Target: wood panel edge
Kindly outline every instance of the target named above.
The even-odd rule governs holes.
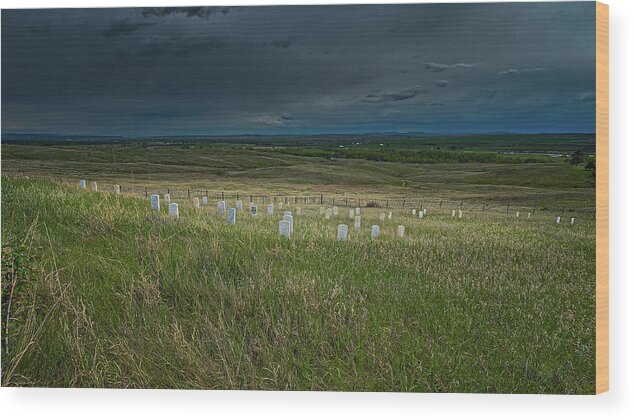
[[[607,4],[596,2],[596,130],[596,360],[596,375],[595,392],[598,394],[609,390],[609,8]]]

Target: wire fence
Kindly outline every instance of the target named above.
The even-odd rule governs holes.
[[[513,214],[517,213],[537,215],[541,213],[565,217],[579,215],[596,219],[596,208],[562,204],[556,205],[532,204],[496,201],[461,200],[438,198],[410,197],[365,197],[341,194],[315,194],[293,195],[257,193],[246,193],[234,191],[220,191],[212,189],[176,187],[165,187],[161,188],[99,182],[99,191],[114,191],[117,185],[121,193],[129,194],[148,198],[153,194],[163,195],[168,193],[172,200],[191,199],[195,197],[208,197],[209,201],[234,200],[241,200],[261,204],[308,205],[336,206],[343,208],[379,208],[395,210],[425,209],[430,210],[460,210],[472,213],[504,213]],[[75,181],[71,182],[65,179],[56,179],[57,182],[74,185]],[[86,182],[86,187],[90,190],[90,182]],[[40,178],[50,180],[50,176]]]
[[[580,214],[594,218],[596,214],[596,207],[585,207],[565,205],[532,205],[487,201],[439,199],[435,198],[431,199],[414,197],[383,197],[379,198],[325,194],[293,195],[244,193],[233,191],[218,191],[209,189],[191,188],[170,188],[130,187],[122,190],[124,192],[147,197],[153,194],[163,195],[170,194],[171,199],[191,199],[195,197],[207,197],[210,201],[233,200],[242,200],[258,204],[313,205],[333,206],[345,208],[376,208],[409,210],[410,209],[449,210],[459,210],[486,213],[492,212],[501,213],[530,213],[534,215],[542,212],[562,216]]]

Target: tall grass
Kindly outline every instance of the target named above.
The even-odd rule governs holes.
[[[4,177],[2,181],[3,313],[2,384],[6,386],[171,388],[452,392],[590,393],[594,391],[594,329],[595,225],[590,219],[557,226],[551,218],[516,219],[514,215],[465,215],[463,219],[451,219],[450,210],[429,213],[423,221],[413,218],[408,211],[395,211],[393,219],[379,222],[379,209],[362,209],[362,231],[355,232],[345,210],[336,218],[325,220],[316,207],[303,208],[302,215],[295,215],[293,238],[287,241],[277,235],[278,216],[251,218],[246,211],[238,214],[237,225],[228,225],[213,204],[197,210],[182,201],[180,221],[169,219],[164,205],[160,214],[151,211],[146,200],[107,193],[93,193],[46,182]],[[335,242],[337,223],[349,223],[350,237],[347,242]],[[370,224],[381,224],[381,236],[375,241],[370,240]],[[396,225],[406,225],[406,238],[396,238]],[[11,295],[11,309],[4,304]],[[8,281],[20,287],[7,288]]]

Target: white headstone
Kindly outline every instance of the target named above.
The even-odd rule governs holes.
[[[380,221],[384,221],[386,216],[386,214],[384,213],[380,213],[379,218]]]
[[[531,214],[530,211],[528,214],[528,218],[531,218]]]
[[[250,207],[251,216],[254,217],[256,217],[258,213],[258,209],[257,206],[254,205]]]
[[[338,206],[337,208],[336,206],[332,208],[332,214],[335,216],[339,215],[338,214]]]
[[[97,184],[96,182],[92,182],[91,185],[91,190],[93,191],[97,191]]]
[[[423,210],[423,214],[426,215],[427,213],[427,211],[425,207]]]
[[[388,212],[388,216],[387,214],[388,220],[390,220],[392,219],[392,212]]]
[[[397,228],[397,237],[403,238],[404,236],[405,231],[405,227],[403,225],[399,225]]]
[[[243,209],[243,204],[241,200],[237,200],[235,204],[237,212],[238,211],[242,211]]]
[[[292,234],[293,232],[293,216],[289,214],[284,214],[283,216],[283,220],[288,221],[290,224],[290,228]]]
[[[292,212],[290,211],[284,211],[283,214],[283,216],[292,216]]]
[[[330,219],[332,215],[332,209],[328,208],[329,209],[326,209],[325,213],[325,217],[326,219]]]
[[[158,194],[152,194],[150,197],[151,208],[156,211],[160,211],[160,199]]]
[[[418,217],[419,219],[423,219],[424,215],[424,213],[421,209],[418,213]]]
[[[291,232],[291,226],[289,221],[285,220],[281,220],[278,225],[279,235],[280,236],[285,236],[286,238],[290,238]]]
[[[297,215],[301,215],[302,209],[301,207],[297,207],[296,209],[296,213]]]
[[[226,202],[223,200],[218,202],[218,210],[219,214],[223,215],[225,213],[226,207]]]
[[[355,216],[360,216],[360,210],[362,210],[358,207],[356,208],[355,209]]]
[[[283,203],[282,202],[278,202],[277,207],[280,211],[283,207]]]
[[[348,232],[348,226],[345,224],[339,224],[338,227],[337,236],[337,240],[339,241],[343,241],[347,240]]]
[[[273,215],[274,213],[274,206],[273,204],[269,204],[268,206],[267,204],[267,214],[269,215]]]
[[[520,214],[519,210],[517,213],[516,211],[516,218],[519,218]]]
[[[114,185],[114,190],[115,194],[119,194],[121,193],[121,189],[120,185]]]
[[[570,219],[571,226],[572,224],[573,226],[575,222],[575,218],[574,217]]]
[[[371,231],[371,239],[375,239],[379,236],[380,230],[379,226],[377,225],[373,225]]]
[[[349,218],[352,219],[353,219],[355,214],[353,209],[350,209],[349,212]]]
[[[559,215],[556,219],[556,223],[559,224],[561,220],[561,218]]]
[[[202,199],[202,205],[208,205],[208,198],[207,196],[203,196]]]
[[[414,217],[416,214],[416,209],[412,209],[411,212],[411,213]]]
[[[198,197],[194,197],[193,200],[193,204],[194,208],[199,208],[200,206],[199,198]]]
[[[357,231],[358,230],[361,228],[361,216],[355,216],[354,219],[354,227]]]
[[[170,203],[168,207],[169,215],[169,216],[174,217],[178,219],[179,217],[179,207],[177,203]]]
[[[462,218],[462,210],[459,210],[458,213],[458,218]]]
[[[167,204],[171,203],[170,202],[170,194],[166,193],[163,197],[164,197],[164,202]]]
[[[454,210],[452,210],[452,218],[456,216],[455,215],[456,211]]]
[[[227,216],[228,224],[235,224],[236,222],[236,209],[234,208],[229,208],[227,211]]]
[[[83,179],[79,181],[80,188],[85,189],[86,187],[86,180]]]

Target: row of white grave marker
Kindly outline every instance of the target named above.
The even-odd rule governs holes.
[[[86,189],[87,185],[85,179],[81,179],[79,182],[79,185],[81,189]],[[113,187],[115,194],[120,194],[121,192],[121,186],[117,184],[113,186]],[[94,191],[98,191],[98,187],[96,182],[92,182],[91,185],[91,190]]]
[[[346,241],[348,238],[348,225],[344,224],[339,224],[337,231],[337,241]],[[373,225],[371,228],[371,239],[376,239],[380,234],[380,227],[377,225]],[[397,237],[403,238],[405,233],[405,228],[402,224],[397,227]]]
[[[167,193],[163,195],[164,202],[169,205],[169,215],[178,218],[178,203],[171,203],[170,194]],[[350,208],[349,213],[349,218],[354,218],[354,229],[360,229],[360,209],[358,206],[354,211]],[[325,213],[325,218],[329,219],[333,216],[338,215],[338,207],[334,207],[326,209],[320,208],[320,214]],[[152,210],[160,211],[160,200],[158,194],[151,194],[150,199]],[[243,205],[241,200],[236,200],[236,207],[228,210],[233,210],[233,214],[230,218],[228,214],[228,220],[230,224],[235,224],[235,210],[242,211]],[[225,215],[226,207],[226,201],[218,201],[218,212]],[[257,216],[257,206],[251,202],[250,205],[250,211],[252,216]],[[267,215],[274,215],[274,205],[270,203],[267,207]],[[194,208],[200,208],[200,203],[198,197],[193,197],[193,204]],[[418,218],[422,220],[427,213],[425,208],[418,212]],[[118,184],[113,186],[116,194],[120,194],[122,188]],[[98,191],[97,183],[93,181],[91,184],[91,191]],[[82,179],[79,182],[80,188],[86,189],[86,180]],[[202,200],[202,205],[208,205],[208,197],[203,195]],[[382,212],[379,215],[379,220],[384,222],[386,214]],[[561,216],[558,216],[555,221],[557,224],[561,224]],[[297,207],[296,214],[300,216],[302,208]],[[388,212],[386,217],[390,220],[392,217],[392,212]],[[570,224],[574,226],[575,220],[574,216],[570,220]],[[458,210],[458,218],[462,218],[462,210]],[[456,210],[452,210],[452,218],[456,216]],[[516,211],[516,218],[520,218],[520,212]],[[277,208],[282,209],[282,204],[280,201]],[[412,215],[416,215],[416,209],[412,209]],[[530,211],[527,216],[531,218]],[[292,221],[291,223],[291,232],[292,230]],[[291,212],[283,212],[286,214]]]

